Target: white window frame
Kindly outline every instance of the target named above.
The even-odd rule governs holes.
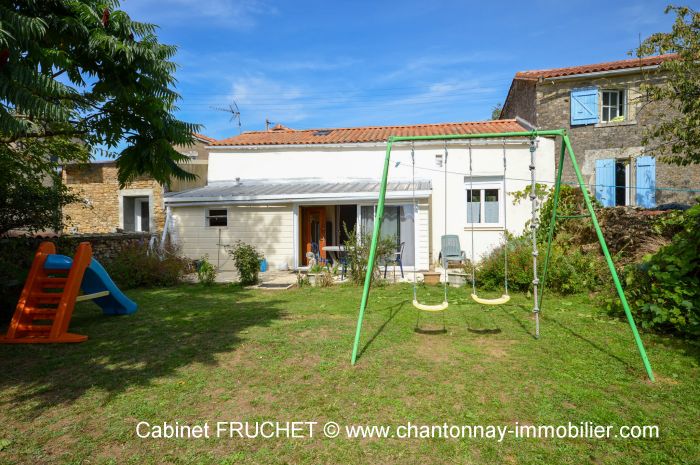
[[[228,228],[228,223],[229,209],[225,207],[207,207],[205,210],[205,227],[210,228]],[[223,226],[219,225],[210,225],[210,218],[226,218],[226,225]],[[225,215],[211,215],[210,211],[214,210],[222,210],[226,212]]]
[[[627,89],[601,89],[600,112],[600,122],[605,124],[614,123],[610,117],[610,110],[614,108],[620,117],[620,108],[622,111],[623,120],[620,122],[628,121],[627,94]],[[617,105],[604,105],[604,93],[617,94],[618,101]],[[608,119],[604,120],[604,108],[608,108]]]
[[[470,183],[468,180],[465,180],[465,203],[463,211],[464,213],[464,222],[470,229],[472,226],[476,229],[481,228],[503,228],[504,224],[505,202],[503,188],[503,181],[474,181]],[[468,215],[468,196],[470,190],[480,190],[480,215],[480,219],[485,218],[485,190],[498,190],[499,216],[499,221],[496,223],[487,223],[483,222],[473,223],[469,222]]]

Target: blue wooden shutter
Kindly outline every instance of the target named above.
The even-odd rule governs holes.
[[[588,87],[584,88],[572,89],[570,96],[571,125],[581,125],[598,123],[599,119],[598,112],[598,87]]]
[[[595,171],[596,186],[595,190],[596,194],[596,199],[605,207],[611,207],[615,206],[615,159],[602,159],[596,161]]]
[[[648,156],[641,156],[636,159],[636,205],[646,208],[651,208],[656,206],[656,201],[655,196],[656,192],[655,173],[655,158]]]

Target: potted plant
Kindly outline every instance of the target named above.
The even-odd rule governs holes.
[[[319,281],[321,273],[323,272],[323,268],[319,263],[314,263],[309,269],[307,275],[309,282],[311,286],[316,286]]]

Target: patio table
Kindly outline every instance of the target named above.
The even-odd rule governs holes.
[[[326,246],[322,247],[322,250],[329,253],[334,264],[335,263],[339,263],[339,256],[341,252],[345,252],[346,250],[345,246],[341,245],[337,245],[339,246]]]

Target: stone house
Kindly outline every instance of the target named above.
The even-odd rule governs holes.
[[[504,119],[520,117],[541,129],[567,128],[580,167],[590,190],[604,206],[634,205],[649,208],[672,202],[692,203],[698,193],[689,191],[687,187],[700,185],[700,166],[696,165],[681,168],[656,160],[653,150],[642,146],[643,131],[664,109],[646,100],[642,84],[662,83],[665,78],[658,70],[660,63],[674,58],[673,54],[650,57],[562,68],[517,72],[513,79],[500,117]],[[576,183],[575,173],[566,161],[562,180]],[[560,150],[558,141],[556,151]]]
[[[82,197],[84,202],[65,206],[63,210],[66,225],[65,232],[77,234],[110,233],[119,231],[134,232],[156,232],[162,230],[165,222],[164,196],[166,189],[153,179],[146,177],[139,178],[123,189],[119,188],[116,162],[109,161],[84,164],[69,164],[63,167],[62,176],[63,182]],[[188,147],[174,147],[180,152],[191,158],[190,162],[181,166],[199,177],[193,181],[173,181],[167,192],[178,192],[206,185],[209,153],[206,147],[216,140],[199,134],[195,134],[196,144]]]

